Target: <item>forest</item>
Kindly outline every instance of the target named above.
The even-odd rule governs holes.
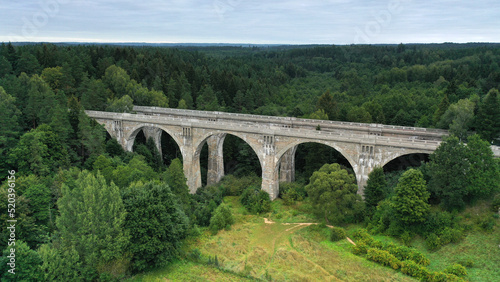
[[[16,279],[35,281],[117,281],[188,257],[183,250],[187,241],[208,232],[214,234],[232,224],[230,211],[224,202],[226,196],[239,197],[241,204],[254,214],[270,212],[273,208],[266,192],[260,190],[261,169],[256,155],[244,141],[229,135],[224,144],[225,178],[218,185],[201,188],[193,195],[189,194],[182,166],[182,155],[172,138],[163,133],[161,156],[152,140],[146,140],[142,132],[138,135],[132,152],[127,152],[98,124],[87,116],[83,110],[133,112],[134,105],[242,113],[447,129],[450,133],[435,153],[415,159],[402,159],[383,168],[376,168],[370,175],[363,199],[356,194],[357,186],[350,166],[339,152],[324,145],[310,143],[299,146],[296,155],[296,182],[280,185],[280,201],[287,205],[305,202],[319,222],[341,226],[360,223],[372,233],[384,233],[407,242],[422,236],[431,250],[458,240],[468,231],[453,215],[481,200],[490,199],[492,212],[500,208],[500,162],[494,158],[489,145],[500,145],[500,44],[461,44],[395,45],[218,47],[182,46],[175,47],[56,44],[20,44],[2,43],[0,47],[0,170],[1,218],[3,222],[15,218],[15,240],[7,228],[0,230],[0,247],[4,251],[0,263],[2,281],[11,279],[8,263],[15,245]],[[491,231],[499,219],[493,212],[478,224]],[[207,160],[208,152],[205,146],[201,158]],[[202,166],[202,174],[206,180],[206,161]]]

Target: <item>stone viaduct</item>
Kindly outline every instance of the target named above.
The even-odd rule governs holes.
[[[358,193],[362,195],[369,174],[375,166],[383,166],[392,160],[405,155],[420,153],[431,154],[439,145],[443,136],[448,132],[443,130],[375,124],[368,124],[282,117],[264,116],[230,113],[134,106],[135,114],[92,111],[85,111],[88,115],[104,126],[108,133],[120,143],[126,151],[131,151],[137,134],[142,130],[147,138],[152,137],[161,153],[161,135],[163,131],[170,135],[178,145],[183,157],[183,166],[189,189],[192,194],[202,185],[200,169],[200,152],[207,142],[209,153],[207,184],[217,183],[224,175],[223,150],[224,137],[228,134],[236,136],[248,143],[258,156],[262,170],[262,189],[269,193],[272,200],[279,195],[279,181],[294,181],[295,159],[295,152],[299,144],[311,142],[323,144],[332,147],[344,156],[353,168],[359,189]],[[500,157],[500,147],[491,146],[496,157]]]

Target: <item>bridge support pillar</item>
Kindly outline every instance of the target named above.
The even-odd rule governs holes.
[[[375,162],[375,146],[371,145],[361,145],[360,147],[361,151],[357,153],[359,157],[357,167],[355,171],[358,188],[357,194],[361,195],[364,199],[364,189],[367,183],[369,173],[373,170]]]
[[[278,167],[275,162],[274,156],[266,155],[263,162],[262,167],[262,190],[266,191],[269,195],[271,200],[273,200],[277,198],[279,194],[279,176]]]
[[[193,143],[192,139],[193,135],[193,130],[190,126],[186,126],[182,128],[182,133],[180,134],[182,137],[182,145],[180,146],[183,156],[183,167],[185,176],[187,179],[187,184],[191,194],[196,193],[197,189],[202,186],[200,166],[200,151],[198,151],[193,147]]]
[[[285,153],[282,157],[280,163],[280,182],[291,182],[295,181],[295,154],[298,146],[294,146]]]
[[[224,176],[224,166],[223,149],[223,145],[226,134],[218,134],[212,136],[207,139],[208,148],[209,152],[208,162],[207,185],[217,184]]]
[[[150,138],[152,138],[160,155],[161,156],[162,156],[161,139],[162,130],[160,128],[152,127],[146,127],[142,129],[144,130],[143,131],[147,141]]]

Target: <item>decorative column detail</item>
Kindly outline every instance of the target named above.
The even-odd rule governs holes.
[[[264,140],[264,150],[266,155],[274,155],[275,151],[275,137],[272,135],[265,135],[263,136]]]
[[[224,176],[224,166],[223,149],[223,145],[226,134],[217,134],[212,136],[207,139],[207,143],[209,152],[208,161],[207,185],[217,184]]]
[[[295,154],[298,146],[295,146],[291,148],[282,156],[280,163],[280,182],[291,182],[295,181]]]

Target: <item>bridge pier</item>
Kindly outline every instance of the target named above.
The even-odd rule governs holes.
[[[280,182],[291,182],[295,181],[295,154],[298,147],[299,146],[294,146],[285,153],[282,157],[280,163]]]
[[[278,167],[275,163],[275,155],[266,155],[262,163],[262,184],[261,188],[269,194],[271,201],[277,198],[279,194],[279,176]]]
[[[223,145],[226,134],[217,134],[212,136],[207,139],[207,143],[209,152],[208,161],[207,185],[212,185],[218,183],[224,176],[224,166],[223,149]]]

